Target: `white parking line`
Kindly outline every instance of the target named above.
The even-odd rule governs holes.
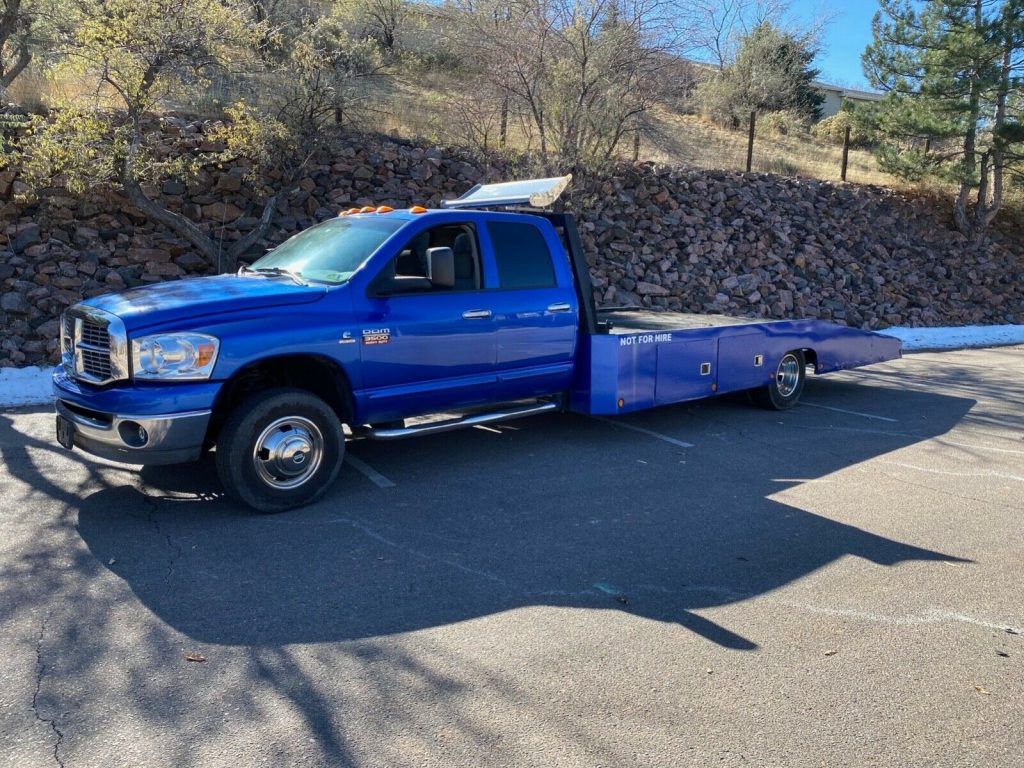
[[[612,419],[598,416],[592,416],[593,419],[618,427],[630,430],[644,434],[683,448],[693,448],[694,444],[682,441],[655,431],[650,430],[637,426]]]
[[[348,464],[361,473],[380,488],[385,488],[394,487],[395,483],[383,475],[361,460],[347,453],[345,460]]]
[[[864,418],[878,420],[887,422],[898,423],[897,419],[871,414],[863,413],[830,406],[813,403],[802,402],[802,405],[830,410],[832,411],[859,416]]]

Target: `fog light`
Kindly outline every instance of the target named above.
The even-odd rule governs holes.
[[[143,447],[148,443],[149,437],[147,430],[140,424],[134,421],[121,421],[117,428],[122,441],[130,447],[137,448]]]

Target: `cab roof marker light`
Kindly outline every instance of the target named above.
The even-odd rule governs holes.
[[[425,207],[417,205],[413,205],[409,210],[410,213],[415,214],[420,214],[428,212]]]
[[[386,205],[382,205],[376,208],[376,212],[380,214],[389,213],[395,210],[391,207]]]
[[[362,213],[373,213],[377,209],[372,206],[364,206],[357,212]]]
[[[357,214],[361,211],[360,210],[359,208],[354,207],[349,209],[348,209],[347,213],[350,215]]]

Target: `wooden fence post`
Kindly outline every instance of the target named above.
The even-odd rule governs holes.
[[[845,129],[841,171],[841,180],[845,182],[847,178],[848,160],[851,132],[851,128],[848,124]]]
[[[750,173],[752,169],[752,162],[755,133],[756,115],[756,111],[751,111],[750,117],[748,143],[746,165],[746,172]]]

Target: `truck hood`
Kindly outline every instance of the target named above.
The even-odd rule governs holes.
[[[194,319],[198,317],[278,306],[309,303],[324,297],[326,286],[314,284],[306,286],[298,285],[286,277],[221,275],[164,282],[88,299],[81,304],[114,313],[122,319],[128,331],[162,324]]]

